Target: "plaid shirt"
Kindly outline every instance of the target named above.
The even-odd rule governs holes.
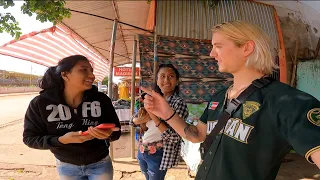
[[[161,134],[161,135],[163,142],[163,155],[162,159],[159,170],[165,170],[174,166],[178,165],[179,160],[179,156],[181,148],[181,138],[167,123],[168,129]],[[188,114],[189,114],[187,106],[183,99],[176,93],[172,95],[167,99],[169,104],[176,112],[179,116],[185,120],[187,120]]]

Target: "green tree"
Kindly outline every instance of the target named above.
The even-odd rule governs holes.
[[[59,22],[61,22],[63,18],[68,18],[72,15],[69,9],[64,7],[67,2],[64,0],[25,0],[21,8],[22,13],[31,16],[35,13],[36,15],[36,19],[42,22],[46,22],[50,21],[55,25]],[[6,32],[17,39],[19,38],[22,33],[19,24],[11,13],[7,12],[0,12],[0,33]],[[6,9],[15,5],[13,0],[0,0],[0,7]]]
[[[108,76],[107,76],[103,79],[102,84],[103,85],[108,85]]]

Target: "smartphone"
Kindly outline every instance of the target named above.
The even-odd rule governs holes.
[[[115,127],[115,124],[111,123],[102,123],[104,124],[100,124],[97,126],[96,127],[100,129],[110,129]],[[89,134],[88,131],[84,131],[86,132],[82,132],[81,135],[88,135]]]

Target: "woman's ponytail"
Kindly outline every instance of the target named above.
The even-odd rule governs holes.
[[[63,80],[61,76],[61,73],[57,71],[57,66],[52,66],[54,67],[49,67],[42,78],[41,79],[39,83],[39,87],[45,90],[48,89],[55,88],[59,88],[63,89],[64,84]]]

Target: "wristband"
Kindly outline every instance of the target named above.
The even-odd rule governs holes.
[[[168,119],[164,120],[166,122],[170,120],[176,113],[175,110],[174,112]]]

